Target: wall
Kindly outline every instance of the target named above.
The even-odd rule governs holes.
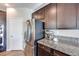
[[[23,43],[24,39],[24,34],[23,36],[24,33],[23,32],[24,28],[23,30],[23,24],[26,20],[31,19],[31,16],[32,10],[27,8],[7,8],[7,51],[12,50],[22,50],[23,48],[24,41]]]
[[[59,30],[58,33],[58,35],[67,36],[71,37],[75,37],[79,38],[79,30]]]
[[[79,38],[79,30],[52,30],[55,34],[56,35],[61,36],[74,37]]]

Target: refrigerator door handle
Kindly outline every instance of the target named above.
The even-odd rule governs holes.
[[[30,21],[28,19],[27,24],[27,31],[26,38],[27,36],[26,42],[29,42],[31,39],[32,30]]]

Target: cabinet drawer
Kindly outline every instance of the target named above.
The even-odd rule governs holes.
[[[54,56],[70,56],[66,54],[56,50],[54,50]]]
[[[62,52],[48,47],[41,44],[38,44],[38,53],[39,51],[38,55],[41,56],[69,56],[69,55]]]
[[[39,47],[50,53],[50,48],[41,44],[39,44],[38,47]]]

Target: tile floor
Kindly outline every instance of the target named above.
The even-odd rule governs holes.
[[[0,56],[24,56],[24,52],[21,50],[14,50],[12,51],[8,51],[0,52]]]

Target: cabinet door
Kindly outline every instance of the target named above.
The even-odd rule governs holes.
[[[6,13],[2,11],[0,11],[0,24],[5,24],[6,22]]]
[[[69,55],[59,51],[55,50],[54,51],[54,56],[69,56]]]
[[[77,4],[77,29],[79,29],[79,4]]]
[[[45,9],[45,28],[51,29],[55,29],[56,27],[56,4],[50,4],[46,6]]]
[[[60,29],[76,29],[76,5],[72,3],[65,3],[63,4],[57,4],[57,28]]]
[[[38,20],[44,20],[45,12],[45,11],[44,7],[40,9],[33,13],[33,18],[37,19]]]
[[[44,7],[38,10],[38,19],[40,20],[44,20],[45,16],[45,8]]]
[[[38,52],[38,56],[50,56],[50,54],[42,48],[40,47],[39,46]]]
[[[50,48],[46,46],[39,44],[38,45],[38,56],[50,56],[51,55],[50,52]]]
[[[36,18],[38,18],[37,15],[38,17],[38,12],[37,11],[33,13],[32,14],[32,18],[38,19]]]

